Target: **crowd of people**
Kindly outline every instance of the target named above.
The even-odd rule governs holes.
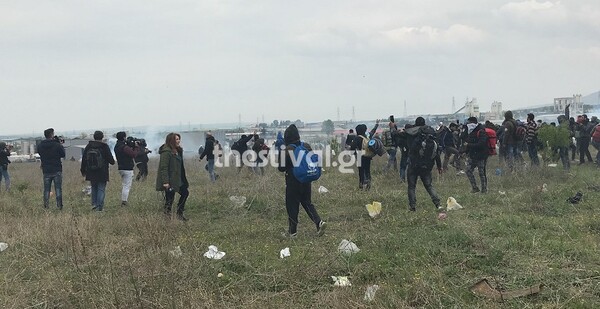
[[[533,113],[528,114],[525,122],[515,120],[511,111],[504,112],[505,119],[500,126],[490,122],[480,123],[476,117],[469,117],[465,123],[454,122],[447,125],[441,123],[435,128],[426,124],[424,117],[417,117],[413,123],[399,127],[391,115],[388,126],[378,135],[379,119],[369,132],[366,124],[360,124],[350,131],[343,142],[346,153],[356,157],[357,163],[359,190],[369,190],[374,185],[371,176],[371,162],[375,156],[389,155],[383,171],[398,170],[400,182],[406,182],[409,210],[416,211],[416,188],[419,177],[434,206],[440,211],[444,211],[432,180],[433,167],[437,168],[437,173],[446,173],[451,165],[458,175],[466,174],[471,186],[471,192],[484,194],[488,192],[487,167],[488,158],[497,154],[507,173],[515,172],[519,167],[528,165],[534,168],[540,166],[540,151],[543,163],[560,159],[565,170],[570,169],[570,163],[579,152],[579,164],[594,161],[589,150],[590,144],[597,149],[596,163],[600,168],[600,126],[596,117],[589,118],[585,114],[570,118],[568,105],[565,114],[557,117],[557,122],[547,123],[536,121]],[[144,141],[131,138],[124,131],[116,134],[117,141],[112,153],[105,141],[103,132],[97,130],[83,151],[80,172],[91,185],[91,205],[93,211],[103,211],[110,165],[117,164],[121,182],[120,207],[127,207],[136,164],[139,170],[136,180],[145,180],[148,175],[148,150]],[[273,146],[278,152],[278,170],[285,174],[285,204],[288,215],[288,230],[285,237],[295,237],[297,233],[299,206],[303,207],[316,228],[318,235],[322,235],[326,224],[320,217],[312,200],[311,181],[299,177],[296,170],[298,158],[291,158],[299,152],[311,152],[311,146],[301,140],[299,132],[295,125],[290,125],[283,134],[279,133]],[[184,214],[185,205],[190,193],[184,162],[180,134],[169,132],[158,152],[160,157],[156,178],[156,190],[164,192],[164,214],[170,217],[175,195],[179,194],[176,213],[179,220],[188,221]],[[45,139],[39,143],[38,149],[43,177],[43,208],[49,208],[51,193],[55,195],[57,209],[63,209],[62,188],[62,161],[65,157],[65,151],[61,139],[55,136],[53,128],[44,131]],[[250,150],[256,154],[254,163],[248,167],[253,173],[264,175],[264,165],[260,153],[271,151],[264,139],[255,133],[241,136],[230,148],[238,154],[238,173],[242,170],[241,156]],[[205,145],[199,152],[200,161],[207,159],[205,167],[211,182],[217,181],[218,176],[215,172],[215,153],[220,157],[221,144],[208,132]],[[10,177],[8,169],[11,147],[0,141],[0,181],[4,180],[6,191],[10,190]],[[529,163],[523,157],[522,152],[528,152]],[[478,180],[475,175],[475,168],[478,172]]]

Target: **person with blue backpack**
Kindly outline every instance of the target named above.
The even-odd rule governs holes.
[[[312,220],[316,227],[318,236],[323,236],[326,225],[326,222],[322,221],[314,205],[311,200],[311,182],[319,178],[321,174],[321,169],[318,165],[318,156],[312,152],[312,149],[308,143],[301,142],[299,132],[296,125],[292,124],[284,131],[284,141],[285,149],[280,149],[279,162],[278,170],[285,173],[286,188],[285,195],[286,208],[288,215],[288,232],[282,235],[287,238],[296,238],[297,232],[299,206],[302,205],[310,219]]]
[[[377,119],[375,125],[369,133],[369,136],[367,136],[367,126],[364,124],[360,124],[355,128],[357,136],[354,139],[351,146],[351,151],[357,151],[357,154],[360,158],[360,166],[358,166],[359,180],[359,189],[362,190],[362,189],[369,190],[371,186],[371,163],[372,159],[376,154],[368,149],[368,145],[370,138],[374,136],[377,129],[379,125],[379,119]]]

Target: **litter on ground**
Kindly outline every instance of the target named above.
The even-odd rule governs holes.
[[[204,257],[206,257],[212,259],[221,259],[224,257],[226,253],[225,252],[219,251],[217,247],[213,245],[210,245],[208,251],[204,253]]]
[[[350,255],[358,253],[361,250],[354,243],[345,239],[343,239],[339,245],[338,247],[338,251],[346,255]]]
[[[242,207],[245,205],[246,201],[246,197],[244,196],[230,196],[229,199],[233,204],[236,207]]]
[[[370,302],[374,300],[375,296],[376,293],[379,288],[379,286],[377,285],[372,285],[367,287],[364,297],[364,300]]]
[[[377,217],[380,213],[382,209],[382,204],[379,202],[375,202],[375,201],[371,204],[367,204],[366,206],[366,210],[367,208],[370,217],[373,218]]]
[[[179,257],[182,256],[182,251],[180,247],[181,246],[176,246],[174,250],[169,251],[169,254],[175,257]]]
[[[487,279],[482,279],[476,283],[470,288],[471,292],[477,295],[482,296],[498,301],[502,301],[519,297],[526,296],[539,293],[543,285],[541,284],[537,284],[530,287],[516,290],[508,291],[499,291],[491,287]]]
[[[331,276],[331,277],[334,282],[334,286],[338,286],[342,287],[347,286],[351,286],[351,284],[347,276]]]
[[[454,197],[449,197],[447,200],[447,210],[456,210],[464,208],[458,203]]]
[[[318,192],[321,193],[328,193],[329,191],[328,189],[323,186],[321,186],[318,188]]]
[[[283,258],[291,256],[290,250],[289,247],[287,247],[283,249],[280,252],[280,258],[283,259]]]
[[[1,252],[7,249],[8,248],[8,244],[3,242],[0,242],[0,252]]]

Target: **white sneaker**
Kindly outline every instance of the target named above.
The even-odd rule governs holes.
[[[321,220],[317,229],[317,236],[321,236],[324,234],[327,224],[326,226],[326,222]]]

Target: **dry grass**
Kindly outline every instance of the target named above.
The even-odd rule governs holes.
[[[79,174],[77,162],[65,162],[64,193],[65,207],[63,211],[42,209],[42,181],[38,164],[11,164],[13,192],[0,194],[0,241],[10,243],[10,248],[0,254],[0,308],[195,308],[218,307],[272,308],[293,307],[361,308],[444,307],[467,308],[598,307],[600,303],[600,220],[597,210],[598,193],[588,189],[584,181],[598,183],[598,169],[574,167],[570,176],[557,169],[547,169],[510,176],[490,176],[490,194],[472,195],[465,176],[445,175],[434,182],[441,197],[454,196],[466,209],[450,213],[447,221],[438,221],[432,204],[421,185],[418,189],[417,213],[408,212],[405,184],[400,184],[395,173],[381,174],[381,161],[374,165],[374,188],[368,193],[357,191],[357,175],[342,175],[331,169],[314,185],[313,202],[330,227],[323,238],[314,237],[315,230],[304,213],[300,214],[299,238],[290,241],[277,238],[287,226],[282,175],[270,168],[263,178],[245,172],[239,177],[233,169],[219,170],[221,176],[217,184],[210,184],[202,165],[196,161],[187,161],[187,169],[192,186],[186,214],[191,220],[187,223],[165,220],[160,212],[162,196],[154,191],[155,166],[151,166],[149,180],[144,183],[134,183],[128,208],[119,207],[120,183],[116,169],[112,167],[104,214],[91,212],[89,198],[80,193],[85,184]],[[508,290],[543,282],[546,287],[540,295],[512,300],[501,304],[471,295],[468,287],[482,277],[489,278],[493,285]],[[353,240],[362,250],[352,257],[340,256],[335,250],[343,238]],[[375,220],[368,217],[364,205],[374,200],[383,202],[383,215]],[[228,253],[222,261],[209,260],[202,256],[211,243]],[[363,298],[366,287],[372,283],[382,286],[372,303],[366,303]],[[331,275],[350,276],[352,287],[338,288],[332,286]],[[229,195],[245,195],[248,199],[248,207],[236,208],[228,201]],[[584,192],[584,201],[574,207],[564,201],[578,190]],[[180,245],[184,255],[176,259],[167,252]],[[282,260],[277,254],[285,247],[290,247],[292,256]],[[539,193],[535,187],[548,183],[549,193]],[[321,184],[331,192],[319,195],[315,189]],[[492,158],[488,174],[493,174],[496,158]]]

